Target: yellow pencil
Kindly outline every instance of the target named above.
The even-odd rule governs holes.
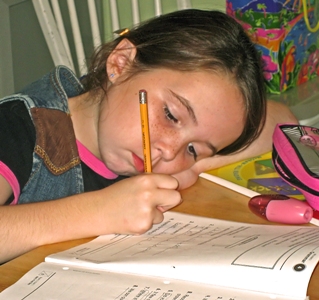
[[[147,94],[145,90],[141,90],[139,91],[140,113],[141,120],[142,138],[143,145],[144,163],[144,169],[146,173],[148,173],[152,172],[151,150],[150,145],[150,137],[149,130],[148,113]]]

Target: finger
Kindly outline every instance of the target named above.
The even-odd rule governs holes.
[[[179,173],[173,174],[172,176],[177,180],[179,184],[178,189],[181,190],[187,188],[192,185],[196,182],[198,178],[198,174],[193,170],[191,169],[187,169],[189,170],[185,170]]]
[[[182,198],[180,193],[179,192],[175,190],[171,190],[161,189],[155,201],[156,201],[156,207],[162,212],[164,212],[178,205],[182,202]]]
[[[159,209],[155,209],[153,221],[153,224],[157,224],[161,223],[164,219],[164,216],[163,211],[162,213]]]
[[[153,174],[155,177],[155,182],[158,188],[175,190],[178,188],[179,184],[178,180],[174,177],[170,175],[162,174]]]

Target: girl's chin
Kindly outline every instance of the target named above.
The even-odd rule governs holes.
[[[129,176],[133,176],[139,174],[139,173],[132,164],[120,159],[118,156],[116,159],[112,159],[111,162],[105,162],[106,167],[112,172],[118,175]]]
[[[112,166],[108,168],[109,170],[118,175],[125,176],[131,176],[138,175],[139,173],[131,167],[132,168],[127,168],[116,166]]]
[[[135,170],[133,169],[135,168],[130,168],[130,170],[126,169],[127,170],[120,170],[117,172],[116,173],[116,174],[124,176],[133,176],[141,174]]]

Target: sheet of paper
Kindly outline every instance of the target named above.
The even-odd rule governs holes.
[[[154,277],[145,277],[113,273],[59,265],[47,263],[42,263],[29,272],[15,284],[0,294],[0,300],[17,299],[31,300],[56,299],[72,300],[76,299],[113,300],[214,300],[269,300],[273,299],[280,300],[293,300],[297,298],[274,298],[267,295],[209,286],[174,280],[169,281]]]
[[[153,227],[149,232],[140,236],[132,236],[118,235],[102,236],[91,242],[60,253],[49,256],[45,261],[81,266],[122,273],[139,274],[146,276],[156,275],[168,279],[178,279],[222,286],[230,284],[232,288],[250,289],[260,292],[294,297],[305,298],[309,279],[318,261],[319,231],[314,227],[258,225],[239,223],[168,212],[163,223]]]

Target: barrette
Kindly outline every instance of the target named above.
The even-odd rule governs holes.
[[[122,36],[129,32],[129,29],[127,28],[123,28],[125,29],[119,29],[113,32],[114,33],[120,36]]]

